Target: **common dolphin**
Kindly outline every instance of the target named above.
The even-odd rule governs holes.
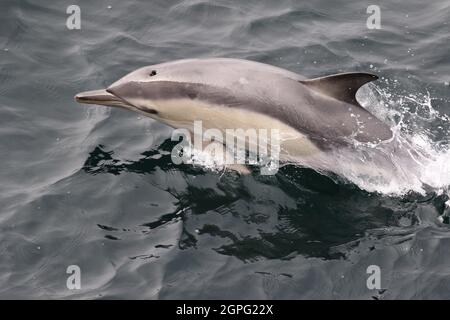
[[[278,67],[247,60],[223,58],[208,58],[206,59],[187,59],[146,66],[128,74],[105,89],[80,93],[74,98],[80,103],[84,103],[119,107],[138,112],[175,128],[185,128],[191,131],[194,120],[202,120],[204,127],[222,130],[230,128],[255,128],[278,129],[288,139],[283,139],[281,148],[289,155],[306,159],[334,148],[340,148],[350,145],[352,141],[363,143],[376,143],[391,139],[392,133],[389,126],[378,119],[359,104],[355,96],[358,89],[363,85],[379,77],[366,73],[344,73],[308,79],[300,75]]]

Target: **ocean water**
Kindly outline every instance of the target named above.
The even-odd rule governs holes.
[[[249,298],[258,299],[450,299],[450,231],[445,211],[450,181],[450,85],[450,4],[447,0],[378,1],[381,11],[381,29],[366,28],[368,1],[259,1],[75,1],[81,10],[81,30],[68,30],[66,9],[74,1],[0,1],[0,255],[0,298],[61,299],[121,298],[154,299]],[[284,166],[276,176],[246,175],[206,167],[176,166],[170,160],[171,128],[125,110],[79,105],[72,99],[77,92],[104,87],[138,67],[171,60],[192,57],[222,57],[243,58],[271,64],[311,77],[354,71],[376,73],[381,79],[361,89],[357,96],[363,105],[393,128],[399,148],[410,153],[415,165],[404,165],[393,153],[381,152],[396,170],[375,181],[347,168],[337,177],[294,165]],[[81,273],[81,289],[71,291],[67,286],[67,267],[77,265]],[[381,273],[381,289],[367,288],[367,267],[377,265]],[[367,168],[376,168],[364,152],[356,155]],[[346,163],[337,157],[336,168]]]

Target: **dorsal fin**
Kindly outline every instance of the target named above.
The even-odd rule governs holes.
[[[367,83],[378,79],[378,76],[366,73],[343,73],[300,81],[303,84],[314,90],[339,100],[359,106],[355,96],[359,88],[363,85]]]

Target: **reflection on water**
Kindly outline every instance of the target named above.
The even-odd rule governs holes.
[[[187,184],[182,190],[172,189],[169,183],[164,189],[175,198],[173,211],[163,214],[152,221],[140,225],[149,229],[142,232],[150,232],[165,225],[181,221],[184,225],[178,246],[181,250],[191,247],[197,248],[197,237],[207,236],[219,239],[213,250],[221,254],[233,256],[245,261],[253,261],[261,258],[274,259],[289,259],[297,254],[328,259],[336,259],[347,254],[335,248],[356,243],[371,230],[381,228],[389,228],[391,234],[413,235],[420,222],[416,214],[417,203],[426,203],[437,212],[443,212],[447,196],[433,193],[423,196],[413,193],[403,197],[389,197],[377,196],[359,189],[354,185],[340,184],[312,170],[289,165],[282,167],[279,174],[275,176],[242,176],[232,171],[220,174],[189,165],[176,166],[170,161],[170,152],[175,144],[167,139],[158,149],[143,152],[137,161],[125,161],[115,158],[113,151],[105,151],[102,145],[97,146],[90,154],[82,169],[91,174],[114,174],[131,173],[145,175],[152,174],[157,168],[166,172],[176,171],[183,174]],[[196,229],[189,228],[191,217],[215,213],[221,216],[220,224],[206,223],[200,226],[196,217]],[[207,187],[195,182],[203,176],[216,181]],[[117,231],[114,227],[104,228],[104,230]],[[237,220],[227,224],[227,220]]]

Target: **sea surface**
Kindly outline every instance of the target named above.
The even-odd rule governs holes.
[[[313,0],[185,1],[163,0],[142,1],[0,0],[0,299],[217,299],[450,299],[450,231],[446,209],[450,179],[450,85],[450,4],[449,0],[374,1]],[[362,104],[397,131],[401,147],[421,155],[417,166],[409,167],[391,158],[399,172],[376,182],[352,172],[341,178],[294,165],[284,166],[276,176],[244,175],[215,168],[172,164],[171,128],[129,111],[75,103],[73,96],[81,91],[103,88],[137,67],[183,58],[224,57],[249,59],[274,65],[311,77],[347,72],[371,72],[381,77],[357,93]],[[67,29],[67,6],[74,4],[81,8],[81,30]],[[377,4],[381,10],[381,29],[367,29],[368,5]],[[81,277],[80,289],[70,289],[68,266],[79,266]],[[379,271],[381,283],[378,289],[366,284],[375,269]],[[345,162],[336,160],[336,168]]]

